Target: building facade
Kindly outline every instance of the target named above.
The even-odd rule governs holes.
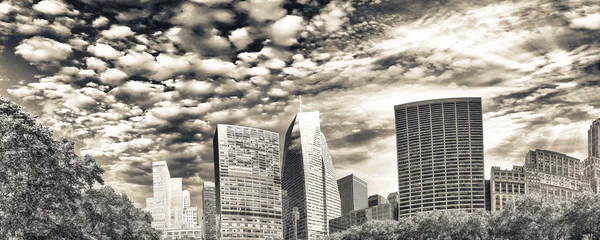
[[[388,200],[384,197],[378,194],[376,194],[368,197],[368,207],[370,207],[380,205],[386,203],[388,203]]]
[[[396,215],[397,209],[393,204],[387,202],[380,205],[372,206],[367,208],[349,212],[345,214],[340,217],[332,219],[329,222],[330,227],[329,229],[330,235],[331,233],[340,232],[346,230],[353,226],[358,226],[363,224],[371,220],[398,220],[397,213]]]
[[[203,202],[203,210],[202,225],[204,230],[203,234],[205,240],[217,240],[218,226],[218,218],[216,210],[216,191],[214,182],[205,181],[203,184],[202,200]]]
[[[580,160],[563,154],[547,150],[541,150],[539,149],[530,151],[526,154],[524,166],[514,166],[509,170],[504,170],[499,167],[494,166],[491,171],[490,188],[491,211],[501,211],[508,202],[513,200],[519,196],[527,194],[533,194],[538,195],[550,201],[567,201],[579,192],[591,191],[589,182],[584,176]]]
[[[395,106],[395,116],[398,164],[398,184],[400,199],[399,209],[401,216],[407,216],[419,212],[438,210],[464,210],[469,211],[485,208],[485,202],[483,140],[482,109],[481,98],[449,98],[408,103]]]
[[[152,165],[153,187],[153,197],[146,199],[146,209],[151,215],[153,219],[151,226],[159,231],[163,231],[171,227],[171,201],[170,174],[166,161],[160,161],[158,162],[153,162]]]
[[[490,194],[489,198],[491,202],[489,207],[491,211],[500,211],[505,206],[507,202],[525,194],[527,185],[526,182],[526,172],[522,166],[515,166],[511,169],[502,169],[497,166],[493,166],[491,169],[489,188]]]
[[[581,161],[576,158],[568,156],[564,154],[546,150],[537,150],[527,152],[524,168],[526,172],[527,182],[527,193],[538,194],[546,198],[561,201],[565,201],[573,197],[577,192],[590,191],[589,182],[584,179],[582,172]]]
[[[320,131],[319,112],[304,112],[300,110],[288,128],[285,139],[282,184],[282,189],[287,192],[287,200],[284,207],[284,214],[298,217],[284,217],[288,220],[284,227],[284,239],[315,239],[320,238],[328,234],[329,220],[341,216],[340,196],[336,182],[333,165],[324,134]]]
[[[592,123],[588,132],[588,157],[584,160],[583,164],[583,168],[584,176],[589,183],[591,188],[594,193],[600,193],[600,119],[597,119]]]
[[[353,174],[351,174],[337,180],[338,189],[340,194],[341,208],[341,213],[342,215],[351,211],[367,208],[368,206],[367,201],[368,191],[368,187],[367,182],[361,179]]]
[[[219,239],[282,239],[282,201],[279,146],[279,135],[274,132],[247,127],[218,124],[215,134],[214,143],[216,194],[216,209],[219,216]]]

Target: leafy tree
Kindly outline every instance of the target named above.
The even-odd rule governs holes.
[[[584,239],[587,237],[593,239],[600,239],[600,195],[588,192],[576,195],[569,205],[564,214],[565,222],[570,230],[570,237],[573,239]]]
[[[74,144],[66,140],[58,141],[52,138],[51,130],[37,123],[34,117],[22,111],[20,107],[6,99],[0,98],[0,236],[11,239],[89,239],[100,234],[107,236],[111,236],[106,227],[98,227],[98,221],[104,221],[99,225],[111,225],[110,220],[133,217],[127,225],[124,220],[119,222],[127,228],[122,232],[150,232],[142,222],[149,223],[149,217],[138,213],[132,205],[121,202],[107,200],[119,196],[107,189],[93,190],[94,184],[104,184],[101,175],[103,171],[91,156],[78,157],[74,151]],[[92,204],[103,209],[117,208],[121,211],[89,211],[81,206],[87,204]],[[101,215],[94,228],[84,224],[81,220],[90,221]],[[111,217],[102,215],[102,213],[117,214]],[[152,233],[141,236],[156,236]]]
[[[493,235],[494,239],[530,239],[534,240],[539,239],[561,239],[568,234],[569,230],[567,225],[564,222],[563,213],[567,207],[566,203],[549,201],[537,195],[525,195],[511,202],[501,211],[493,216],[490,223],[494,226]]]
[[[158,232],[150,226],[152,219],[149,213],[145,212],[140,209],[135,207],[125,194],[118,194],[109,186],[105,186],[99,189],[91,189],[86,191],[82,200],[80,203],[82,220],[81,223],[87,238],[92,239],[158,239]]]

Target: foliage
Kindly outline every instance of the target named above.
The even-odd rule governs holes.
[[[101,215],[96,221],[105,226],[121,224],[127,229],[122,231],[146,232],[149,224],[141,224],[141,222],[149,223],[149,217],[140,213],[131,203],[125,203],[126,197],[116,194],[110,189],[105,188],[98,190],[93,189],[94,185],[103,184],[101,176],[103,171],[91,156],[78,156],[74,150],[74,145],[71,141],[53,139],[51,131],[37,123],[35,118],[22,111],[20,107],[6,99],[0,98],[0,236],[12,239],[89,239],[107,233],[107,227],[88,228],[84,223]],[[91,204],[104,209],[119,209],[119,211],[105,211],[116,216],[106,216],[101,212],[84,209],[86,204]],[[125,198],[118,201],[109,201],[117,198]],[[132,217],[128,222],[124,219]]]
[[[409,217],[402,218],[398,221],[370,221],[360,226],[355,226],[343,232],[332,234],[326,240],[391,239],[434,239],[438,240],[455,239],[535,239],[600,239],[600,194],[581,193],[568,202],[550,201],[539,196],[531,195],[523,196],[510,203],[501,211],[492,213],[482,210],[469,213],[461,211],[437,211],[420,213]]]

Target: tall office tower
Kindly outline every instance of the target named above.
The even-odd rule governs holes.
[[[398,165],[398,183],[400,199],[400,217],[424,211],[457,209],[469,211],[485,208],[482,109],[481,98],[448,98],[408,103],[395,106],[395,113]]]
[[[153,219],[150,226],[162,232],[171,226],[171,200],[170,175],[166,161],[152,162],[153,180],[153,197],[146,199],[146,208],[151,215]]]
[[[537,150],[527,152],[524,168],[526,172],[527,182],[527,193],[537,193],[547,198],[557,200],[564,201],[570,199],[575,193],[590,190],[589,181],[584,181],[582,173],[581,163],[579,159],[568,156],[564,154],[545,150]]]
[[[340,195],[341,207],[341,213],[342,215],[351,211],[367,208],[368,206],[367,202],[368,192],[367,182],[361,179],[353,174],[351,174],[337,180],[337,183]]]
[[[593,122],[588,131],[588,157],[591,157],[600,158],[600,118],[593,121]]]
[[[328,223],[330,219],[336,218],[341,215],[340,196],[336,182],[333,165],[324,134],[320,131],[319,112],[302,112],[301,108],[290,125],[286,134],[284,150],[282,189],[286,191],[289,199],[284,207],[286,214],[297,214],[296,227],[287,223],[284,227],[284,239],[294,239],[294,232],[297,232],[297,239],[316,239],[328,234]]]
[[[216,211],[216,194],[215,183],[206,181],[203,184],[202,200],[203,202],[203,218],[204,240],[217,240],[218,221],[218,217]]]
[[[585,159],[583,163],[583,170],[586,181],[590,183],[591,190],[595,193],[600,193],[600,119],[597,119],[592,123],[588,132],[588,158]]]
[[[259,129],[237,126],[219,124],[215,133],[214,142],[216,193],[216,211],[220,216],[219,233],[220,239],[282,239],[282,200],[279,146],[279,137],[278,133]]]
[[[186,190],[185,190],[182,192],[183,196],[183,207],[186,208],[190,207],[190,203],[191,201],[190,196],[190,192]]]
[[[170,219],[171,224],[171,228],[177,229],[180,228],[185,228],[186,224],[184,220],[184,211],[183,213],[184,206],[184,202],[182,186],[182,178],[171,178],[169,184],[170,182],[171,199],[171,203],[170,207],[171,207],[170,213],[171,221]]]
[[[370,207],[380,205],[388,202],[386,198],[378,194],[376,194],[368,197],[368,207]]]

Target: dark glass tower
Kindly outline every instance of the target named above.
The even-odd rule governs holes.
[[[419,212],[437,210],[462,210],[471,211],[477,209],[485,209],[485,196],[482,109],[481,98],[451,98],[447,99],[439,99],[408,103],[395,106],[395,116],[398,164],[398,183],[400,200],[399,205],[400,216],[406,216]]]

